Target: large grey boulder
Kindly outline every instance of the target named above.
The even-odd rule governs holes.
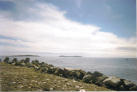
[[[40,67],[40,69],[39,69],[41,73],[47,73],[48,69],[47,67]]]
[[[107,88],[114,89],[119,89],[120,84],[121,86],[121,82],[120,78],[113,76],[109,76],[111,77],[106,78],[103,82]]]
[[[52,74],[54,74],[56,70],[56,67],[51,66],[49,67],[48,68],[47,73]]]
[[[103,83],[103,81],[107,78],[109,78],[107,76],[103,75],[98,77],[95,79],[95,84],[101,86],[105,85]]]
[[[63,77],[69,78],[77,80],[82,80],[84,76],[86,73],[86,72],[80,69],[76,69],[64,68],[64,72]]]
[[[73,70],[69,71],[69,77],[73,79],[79,80],[83,79],[84,75],[86,74],[85,71],[81,70]]]
[[[98,77],[103,76],[103,74],[97,71],[96,70],[93,74],[94,77]]]
[[[60,68],[56,68],[54,74],[59,76],[63,76],[64,74],[64,70]]]
[[[29,68],[33,68],[33,65],[30,63],[26,63],[26,66]]]
[[[125,84],[123,84],[126,90],[135,91],[137,91],[137,85],[132,82],[127,80],[123,80],[123,83]]]
[[[125,86],[130,87],[134,86],[134,84],[130,81],[126,80],[122,81],[124,82]]]
[[[40,69],[40,67],[38,67],[38,66],[33,64],[34,71],[35,69],[36,71]]]
[[[70,78],[70,75],[69,75],[71,71],[72,70],[70,70],[66,68],[64,68],[64,73],[63,77],[68,78]]]
[[[89,74],[88,74],[84,76],[82,80],[84,82],[88,83],[92,83],[92,78],[93,76]]]

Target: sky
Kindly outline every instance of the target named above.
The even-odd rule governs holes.
[[[124,57],[129,58],[129,57],[133,58],[137,57],[136,50],[136,44],[137,40],[136,35],[137,34],[136,29],[136,0],[0,0],[0,55],[25,54],[32,53],[30,54],[53,53],[61,53],[71,55],[78,55],[94,57]]]

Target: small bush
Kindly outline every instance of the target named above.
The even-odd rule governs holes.
[[[4,61],[5,63],[9,63],[9,57],[5,57]]]
[[[12,62],[16,62],[15,63],[18,61],[17,58],[13,58]]]
[[[24,63],[29,63],[30,62],[30,58],[26,58],[24,61]]]
[[[34,60],[33,59],[32,64],[37,65],[39,65],[39,61],[38,60]]]

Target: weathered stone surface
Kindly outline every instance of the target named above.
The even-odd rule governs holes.
[[[35,70],[39,70],[39,67],[35,65],[33,65],[33,66]]]
[[[93,74],[94,78],[95,77],[103,76],[103,74],[97,71],[96,70]]]
[[[83,78],[85,74],[85,72],[81,70],[71,70],[71,72],[70,70],[68,74],[70,78],[78,80],[81,79],[79,80],[83,79]]]
[[[41,67],[40,70],[40,72],[45,73],[47,73],[48,69],[47,67]]]
[[[53,73],[60,76],[62,76],[64,74],[64,70],[60,68],[56,68],[55,72]]]
[[[26,63],[26,65],[28,68],[32,68],[34,66],[30,63]]]
[[[64,75],[62,75],[66,78],[67,78],[71,77],[69,75],[71,70],[70,70],[66,68],[64,68]]]
[[[89,74],[87,75],[85,75],[82,80],[84,81],[82,82],[91,83],[92,82],[92,78],[93,76]]]
[[[125,86],[130,87],[134,86],[134,85],[131,81],[125,80],[124,81]]]
[[[54,74],[56,70],[56,68],[52,66],[53,67],[48,67],[47,73],[52,74]]]
[[[136,85],[130,81],[126,80],[123,80],[123,83],[124,87],[126,90],[135,91],[137,90],[137,85]]]
[[[104,83],[106,87],[110,88],[115,89],[119,88],[121,82],[120,78],[113,76],[111,76],[107,78],[102,82]]]
[[[134,86],[129,88],[130,91],[137,91],[137,86],[135,84]]]
[[[95,84],[99,85],[100,86],[104,85],[103,82],[106,78],[109,78],[107,76],[103,75],[104,76],[100,76],[96,78]]]

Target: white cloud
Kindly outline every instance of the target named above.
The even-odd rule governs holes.
[[[18,46],[0,46],[0,50],[4,53],[9,52],[44,52],[63,53],[81,53],[85,55],[91,56],[106,57],[135,57],[136,55],[136,51],[119,49],[120,48],[136,48],[136,42],[135,38],[126,39],[117,37],[115,34],[107,32],[102,32],[100,27],[93,25],[87,25],[67,19],[64,15],[68,12],[62,11],[61,11],[57,8],[54,6],[50,4],[42,4],[40,3],[35,6],[35,8],[28,7],[27,12],[31,13],[30,14],[39,16],[43,20],[39,21],[20,21],[22,20],[15,21],[1,15],[0,20],[0,35],[11,37],[19,39],[14,41],[9,39],[2,39],[1,38],[0,43],[6,43],[16,45]]]

